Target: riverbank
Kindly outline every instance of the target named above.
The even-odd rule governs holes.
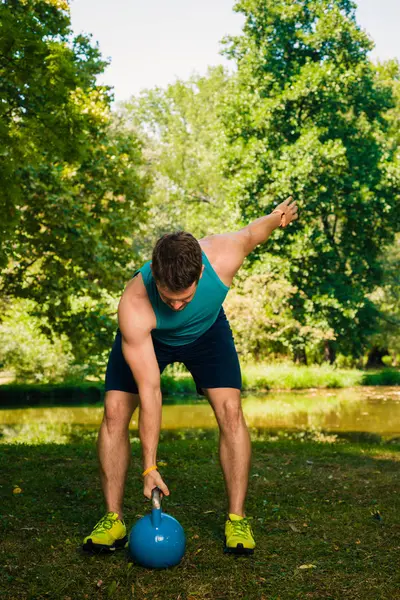
[[[163,509],[182,522],[187,538],[186,553],[180,565],[167,571],[149,571],[131,562],[125,550],[110,556],[93,556],[82,553],[81,542],[104,512],[100,488],[95,443],[76,440],[73,444],[16,445],[4,446],[0,455],[3,491],[2,512],[2,542],[0,550],[0,580],[4,597],[22,600],[52,598],[63,600],[110,598],[136,600],[307,600],[311,598],[358,600],[400,600],[400,573],[392,567],[399,561],[400,496],[396,494],[400,454],[400,444],[358,444],[321,437],[313,439],[300,435],[294,436],[267,436],[253,441],[253,456],[247,505],[257,545],[254,556],[236,558],[223,554],[223,530],[227,507],[222,474],[219,466],[217,437],[160,440],[158,455],[161,472],[172,494],[163,501]],[[132,468],[126,487],[125,516],[128,532],[137,518],[149,511],[149,503],[142,494],[139,444],[132,444]]]
[[[386,368],[369,370],[353,369],[342,369],[329,365],[300,366],[287,363],[277,364],[260,363],[260,364],[241,364],[243,392],[257,392],[289,390],[344,388],[360,386],[386,386],[400,385],[400,369]],[[162,376],[163,391],[172,394],[195,394],[195,387],[191,376],[173,368]]]
[[[321,389],[346,388],[360,386],[393,386],[400,385],[400,369],[386,368],[372,370],[339,369],[329,365],[301,366],[286,364],[271,365],[267,364],[243,364],[242,368],[243,392],[263,392],[283,390]],[[66,401],[87,404],[94,404],[102,401],[104,394],[104,382],[100,381],[69,381],[53,384],[25,384],[9,383],[5,385],[0,385],[0,407],[23,406],[32,406],[49,403],[59,404]],[[161,386],[164,396],[177,396],[181,395],[196,396],[196,389],[192,378],[189,373],[185,372],[179,367],[172,366],[167,368],[161,378]]]

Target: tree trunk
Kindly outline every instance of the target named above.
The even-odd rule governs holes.
[[[324,343],[324,361],[329,363],[332,364],[335,362],[336,356],[336,349],[334,344],[332,340],[325,340]]]
[[[294,362],[297,364],[307,365],[307,359],[306,352],[304,347],[299,347],[294,349]]]

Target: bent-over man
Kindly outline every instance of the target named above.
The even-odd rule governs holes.
[[[180,231],[162,236],[153,248],[152,261],[147,262],[136,272],[123,293],[118,308],[119,328],[110,354],[106,375],[106,390],[104,415],[97,442],[101,480],[107,512],[84,540],[83,549],[91,551],[112,551],[126,546],[127,534],[123,511],[124,488],[131,454],[128,430],[133,413],[140,403],[139,430],[143,462],[144,494],[149,499],[155,486],[168,496],[170,492],[157,467],[156,457],[161,423],[162,403],[160,375],[168,364],[181,361],[191,373],[199,393],[206,396],[214,411],[220,431],[219,453],[228,499],[228,516],[225,523],[225,551],[246,554],[254,553],[255,543],[252,530],[245,512],[245,505],[251,460],[251,443],[241,406],[241,371],[230,326],[222,306],[234,278],[246,257],[257,246],[265,242],[275,228],[286,226],[298,217],[296,203],[290,196],[270,214],[258,219],[236,232],[208,236],[197,241],[190,233]]]

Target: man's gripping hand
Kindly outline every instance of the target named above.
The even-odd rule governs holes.
[[[152,490],[156,487],[160,488],[160,489],[164,495],[169,496],[170,492],[167,486],[164,482],[160,474],[157,470],[153,470],[144,477],[144,487],[143,492],[145,496],[151,500]]]

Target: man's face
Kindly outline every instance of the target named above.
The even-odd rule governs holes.
[[[187,305],[193,298],[195,294],[197,287],[197,283],[193,283],[190,287],[185,290],[178,292],[173,292],[167,289],[156,284],[160,296],[163,302],[164,302],[173,310],[177,312],[183,310]]]
[[[197,287],[198,283],[193,283],[190,287],[185,290],[178,292],[173,292],[161,286],[156,282],[156,286],[162,301],[166,303],[171,309],[177,312],[183,310],[187,305],[193,298],[195,294]],[[204,264],[200,275],[200,280],[202,276],[204,269]]]

